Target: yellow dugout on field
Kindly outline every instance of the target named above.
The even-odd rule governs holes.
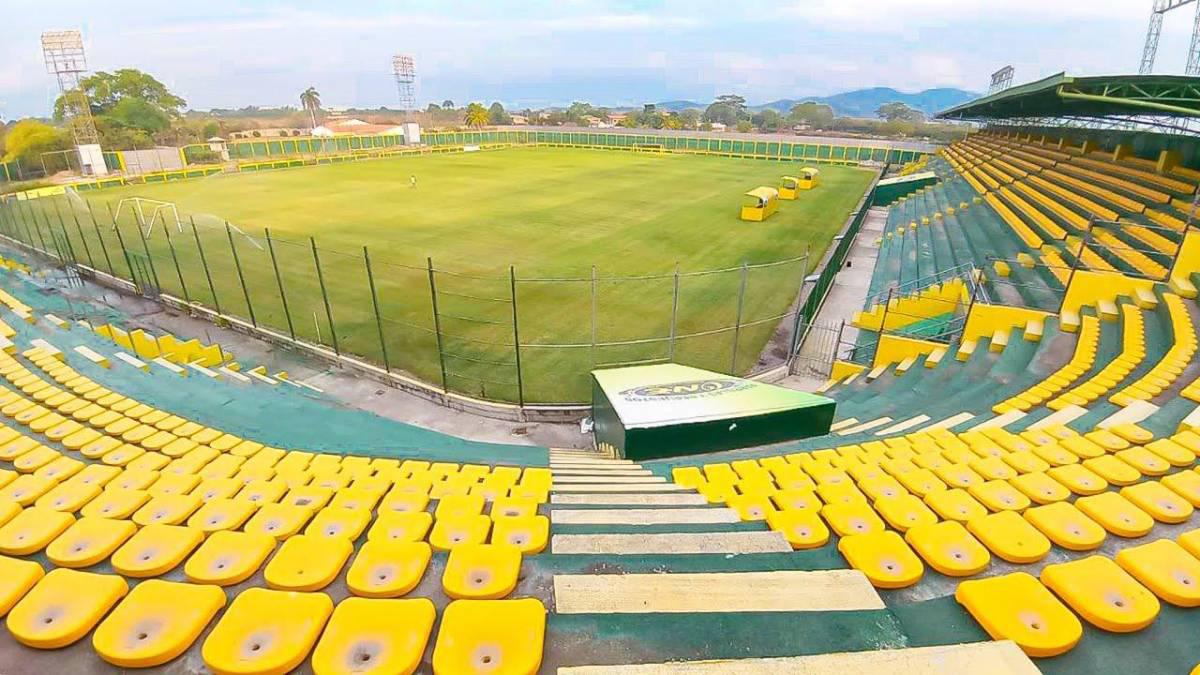
[[[803,190],[811,190],[817,186],[819,170],[811,167],[806,167],[800,171],[798,183],[798,189]]]
[[[779,189],[779,198],[786,200],[795,200],[798,195],[800,179],[794,176],[783,176],[781,179],[781,186]]]
[[[746,198],[741,208],[741,220],[759,222],[764,220],[776,212],[778,208],[778,190],[772,187],[762,186],[744,193]]]

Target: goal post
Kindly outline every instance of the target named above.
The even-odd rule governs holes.
[[[130,197],[120,199],[114,215],[114,229],[116,228],[122,214],[127,209],[134,214],[138,224],[146,237],[150,237],[157,220],[161,217],[164,227],[174,224],[178,232],[183,232],[183,224],[179,217],[176,205],[172,202],[139,197]]]

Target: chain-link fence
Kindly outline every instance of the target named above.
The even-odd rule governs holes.
[[[262,229],[238,226],[210,215],[177,215],[172,211],[116,211],[73,194],[0,203],[0,233],[89,273],[103,273],[132,283],[145,296],[167,295],[198,310],[243,322],[281,338],[380,366],[390,373],[411,375],[444,391],[500,402],[574,404],[590,400],[589,372],[596,367],[672,362],[746,376],[788,364],[856,236],[871,198],[868,194],[823,259],[820,275],[808,276],[819,263],[807,253],[777,261],[740,264],[723,269],[689,270],[676,265],[654,275],[618,275],[598,266],[579,276],[541,277],[523,274],[516,268],[482,272],[450,267],[429,259],[424,266],[398,263],[367,249],[342,250]]]

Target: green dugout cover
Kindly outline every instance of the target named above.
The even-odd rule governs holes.
[[[828,433],[834,414],[835,402],[829,398],[759,382],[675,364],[593,370],[593,418],[596,446],[628,459],[650,459],[701,454],[799,439]]]

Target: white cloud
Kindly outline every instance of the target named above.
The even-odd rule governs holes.
[[[918,26],[978,23],[999,19],[1030,22],[1031,28],[1046,22],[1077,21],[1146,21],[1149,16],[1149,4],[1118,0],[948,0],[799,0],[783,7],[781,13],[786,16],[811,21],[814,27],[822,29],[867,30],[875,32],[904,33]]]

